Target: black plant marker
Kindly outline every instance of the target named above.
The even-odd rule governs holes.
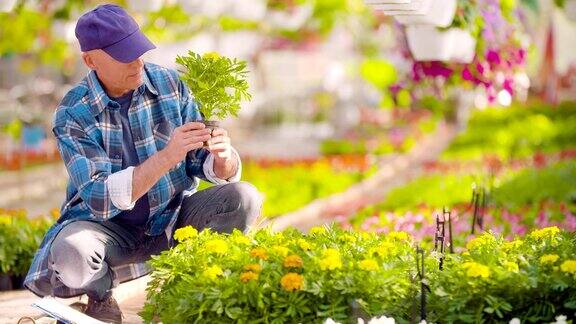
[[[444,207],[443,209],[444,221],[448,220],[447,221],[448,223],[449,245],[449,253],[454,253],[453,246],[453,241],[452,226],[451,211]]]
[[[436,215],[436,229],[435,238],[434,251],[438,251],[440,252],[439,263],[439,269],[441,270],[443,269],[443,265],[445,249],[445,223],[446,219],[444,218],[444,214],[443,214],[441,219],[439,215]]]
[[[416,263],[418,275],[420,279],[421,293],[421,302],[420,313],[421,321],[426,319],[427,315],[426,314],[426,290],[430,291],[430,289],[426,283],[425,276],[425,266],[424,250],[417,246],[416,251]]]

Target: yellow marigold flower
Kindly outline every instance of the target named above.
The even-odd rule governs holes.
[[[257,280],[258,278],[258,274],[251,271],[246,271],[248,272],[243,272],[240,276],[240,280],[245,283],[252,280]]]
[[[289,254],[290,250],[287,248],[283,246],[281,246],[275,245],[277,246],[273,246],[272,249],[273,252],[280,256],[285,257]]]
[[[400,231],[396,232],[391,232],[387,234],[387,236],[389,239],[401,241],[408,241],[410,238],[409,234],[403,231]]]
[[[328,249],[324,251],[323,255],[323,259],[321,259],[319,263],[321,270],[334,270],[342,267],[342,263],[339,252],[337,250],[333,249]]]
[[[315,226],[317,227],[312,227],[309,232],[310,235],[322,234],[326,232],[326,230],[325,228],[320,226]]]
[[[393,254],[394,250],[394,244],[393,244],[389,242],[382,242],[376,247],[371,249],[370,251],[370,255],[378,254],[381,257],[386,257],[392,254]]]
[[[250,255],[253,257],[260,258],[258,259],[266,260],[268,259],[268,255],[265,249],[260,247],[259,248],[255,248],[250,251]]]
[[[280,282],[283,289],[290,292],[290,291],[299,290],[302,288],[303,282],[304,279],[302,275],[296,273],[292,273],[292,272],[285,275],[281,278],[281,282]]]
[[[375,236],[374,232],[361,232],[360,235],[361,239],[364,240],[369,240],[374,238]]]
[[[357,241],[356,237],[352,235],[349,234],[345,234],[341,236],[341,238],[344,242],[348,242],[353,243]]]
[[[198,232],[194,227],[190,226],[188,226],[177,229],[174,234],[174,239],[180,242],[182,242],[186,240],[197,236]]]
[[[559,258],[559,256],[555,254],[548,254],[540,257],[540,262],[541,264],[550,263],[555,263]]]
[[[366,271],[376,271],[379,269],[379,265],[378,264],[375,260],[371,259],[365,259],[359,262],[359,268]]]
[[[504,261],[504,266],[508,271],[517,273],[518,271],[519,273],[519,268],[518,264],[514,262],[506,261],[505,263]]]
[[[247,237],[242,235],[237,235],[239,236],[233,236],[232,239],[233,242],[239,245],[249,245],[251,244],[251,240]]]
[[[561,271],[573,274],[576,274],[576,260],[565,260],[560,266]]]
[[[470,240],[466,245],[467,250],[473,250],[488,244],[495,242],[495,240],[494,236],[488,233],[485,233],[485,234]]]
[[[290,255],[285,258],[283,262],[283,266],[287,268],[301,268],[303,265],[303,260],[297,255]]]
[[[520,247],[523,243],[523,241],[518,239],[514,239],[516,240],[509,242],[505,242],[502,246],[505,251],[508,251],[516,249]]]
[[[205,243],[205,247],[207,251],[212,253],[223,254],[227,252],[228,251],[228,247],[227,243],[223,240],[219,239],[212,239],[214,240],[210,240]]]
[[[205,277],[206,277],[212,280],[216,279],[217,277],[222,275],[223,273],[223,271],[219,266],[215,265],[205,269],[203,273]]]
[[[261,271],[261,266],[258,264],[249,264],[244,266],[244,270],[246,271],[258,273]]]
[[[215,52],[208,52],[203,55],[204,60],[205,59],[216,59],[220,58],[220,57],[219,53]]]
[[[466,272],[467,276],[472,277],[477,277],[488,278],[490,275],[490,271],[489,267],[486,266],[475,262],[467,262],[462,265],[463,268],[467,270]]]
[[[54,208],[50,210],[50,216],[53,218],[59,218],[60,216],[60,210],[56,208]]]
[[[313,246],[310,243],[303,239],[299,239],[297,242],[297,243],[301,249],[307,251],[311,250]]]
[[[532,231],[529,235],[531,238],[539,240],[541,239],[550,238],[554,238],[560,231],[560,229],[556,226],[551,226],[553,227],[548,227]]]

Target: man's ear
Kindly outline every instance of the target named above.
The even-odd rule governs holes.
[[[92,58],[89,53],[85,52],[82,53],[82,58],[86,66],[91,69],[94,70],[96,69],[96,67],[94,63]]]

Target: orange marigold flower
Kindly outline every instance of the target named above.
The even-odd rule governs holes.
[[[263,248],[255,248],[250,251],[250,255],[253,257],[260,258],[258,259],[266,260],[268,259],[268,255],[265,249]]]
[[[287,268],[301,268],[303,265],[303,260],[297,255],[291,255],[289,256],[288,256],[284,259],[283,266]]]
[[[290,291],[299,290],[302,288],[303,282],[304,279],[302,275],[295,273],[292,273],[292,272],[285,275],[281,278],[281,285],[283,289],[290,292]]]
[[[251,271],[246,271],[248,272],[243,272],[240,276],[240,280],[245,283],[252,280],[257,280],[258,278],[258,274]]]
[[[258,273],[261,271],[261,266],[258,264],[247,264],[249,265],[245,265],[244,268],[245,271],[249,271],[253,272]]]

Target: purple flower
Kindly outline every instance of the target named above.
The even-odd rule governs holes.
[[[490,49],[486,54],[486,58],[488,62],[492,65],[500,65],[501,61],[501,59],[500,55],[497,51]]]
[[[471,81],[475,80],[475,79],[470,70],[468,67],[465,67],[462,72],[462,78],[467,81]]]

